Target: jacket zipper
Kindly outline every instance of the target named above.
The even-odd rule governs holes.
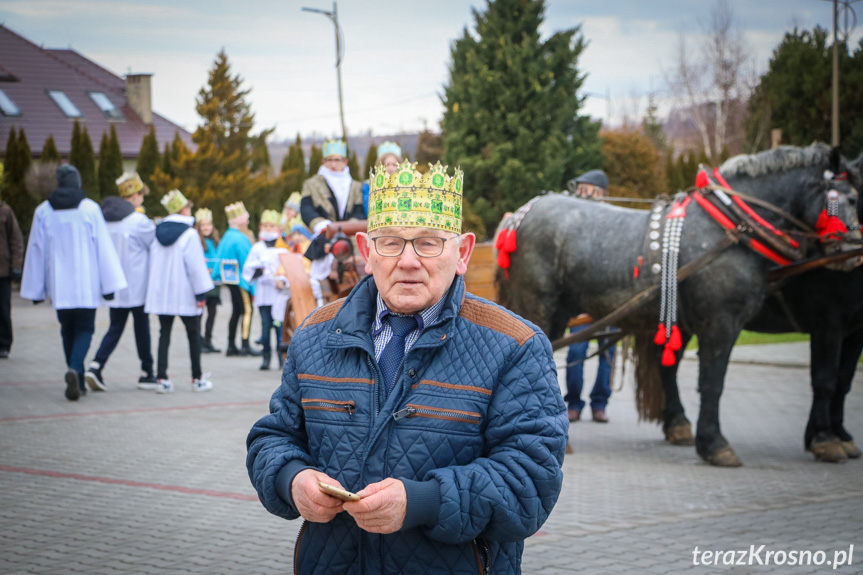
[[[354,401],[341,401],[317,399],[302,399],[302,406],[304,410],[316,410],[340,412],[346,412],[351,416],[356,410]]]
[[[474,424],[480,424],[480,414],[475,412],[459,411],[427,406],[408,404],[406,407],[392,414],[393,419],[396,421],[406,418],[415,417],[422,417],[464,422]]]
[[[297,535],[295,542],[294,556],[293,565],[293,570],[295,575],[299,575],[298,562],[299,548],[303,536],[307,527],[307,522],[308,521],[304,520],[300,530]]]
[[[478,538],[473,540],[474,551],[478,566],[480,575],[489,575],[491,568],[491,562],[490,551],[487,543],[482,539]]]

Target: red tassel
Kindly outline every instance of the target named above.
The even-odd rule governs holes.
[[[661,364],[666,367],[673,366],[676,362],[676,357],[674,353],[669,346],[665,346],[662,356]]]
[[[498,251],[497,261],[498,265],[502,269],[507,270],[510,266],[510,258],[509,254],[505,251]]]
[[[673,325],[671,331],[670,338],[669,336],[668,346],[675,352],[681,349],[682,345],[682,340],[679,329],[677,325]]]
[[[496,238],[495,243],[495,249],[499,251],[502,249],[507,232],[507,228],[502,228],[499,232]]]
[[[824,240],[833,237],[837,237],[841,234],[847,233],[847,228],[843,222],[836,216],[828,216],[826,210],[822,210],[816,223],[815,229],[823,241]]]
[[[639,276],[640,271],[638,266],[635,266],[633,269],[633,273],[632,275],[633,279],[637,279]]]
[[[702,169],[698,171],[696,179],[696,187],[701,188],[706,188],[709,184],[709,179],[708,175],[706,171]]]
[[[666,330],[664,324],[660,323],[656,334],[653,342],[657,345],[664,345],[666,342]]]
[[[503,244],[503,250],[510,253],[516,251],[516,230],[512,228],[507,234],[505,240]]]

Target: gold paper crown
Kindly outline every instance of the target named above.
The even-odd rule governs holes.
[[[456,167],[452,176],[447,175],[447,166],[443,166],[438,162],[425,174],[419,173],[416,169],[417,162],[404,161],[395,173],[388,176],[383,166],[378,165],[370,173],[370,184],[368,218],[368,231],[384,227],[423,227],[461,233],[462,223],[463,172]]]
[[[115,182],[122,197],[128,197],[144,189],[144,184],[139,175],[135,173],[124,172],[122,176],[114,181]]]
[[[211,210],[206,208],[200,208],[195,212],[194,216],[197,221],[208,221],[213,222],[213,215]]]
[[[177,189],[173,189],[166,194],[161,200],[161,204],[165,207],[169,214],[173,214],[177,213],[187,206],[189,202],[181,192]]]
[[[281,225],[281,215],[277,210],[267,209],[262,212],[260,224],[270,224]]]
[[[228,219],[231,220],[238,218],[249,215],[242,201],[238,201],[234,203],[225,206],[225,212]]]

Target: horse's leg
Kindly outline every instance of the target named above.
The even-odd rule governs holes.
[[[845,398],[851,388],[852,382],[863,347],[863,328],[850,334],[843,340],[839,371],[838,385],[830,406],[831,418],[831,428],[841,442],[843,448],[849,458],[859,458],[863,454],[853,441],[853,437],[844,427],[844,406]]]
[[[692,335],[681,331],[682,341],[682,347],[677,353],[677,360],[673,366],[665,367],[660,367],[661,378],[665,396],[665,404],[663,412],[663,431],[667,441],[675,445],[683,445],[690,446],[694,444],[694,438],[692,434],[691,424],[685,415],[684,408],[680,399],[677,375],[681,359],[688,343],[691,339]]]
[[[842,336],[839,330],[827,325],[813,332],[810,339],[811,359],[811,383],[813,395],[811,410],[804,437],[805,447],[812,452],[816,459],[829,462],[840,462],[848,459],[839,439],[834,433],[831,427],[831,403],[836,392],[842,343]]]
[[[732,327],[729,322],[715,321],[710,329],[703,333],[699,333],[699,379],[700,407],[695,444],[697,452],[703,459],[714,465],[728,467],[739,467],[742,463],[721,433],[719,417],[719,406],[731,351],[740,330],[740,326]]]

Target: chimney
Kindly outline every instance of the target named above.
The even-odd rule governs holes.
[[[151,78],[152,74],[127,74],[125,79],[126,97],[129,105],[145,124],[150,125],[153,123],[151,99]]]

